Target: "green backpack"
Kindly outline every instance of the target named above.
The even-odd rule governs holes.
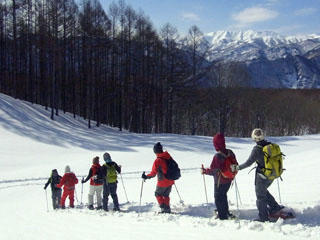
[[[269,180],[273,180],[279,177],[281,178],[281,174],[283,173],[283,157],[284,155],[281,151],[279,145],[278,145],[274,143],[270,143],[262,148],[264,155],[264,159],[265,167],[261,169],[263,173]]]
[[[107,172],[106,179],[107,183],[113,183],[117,182],[117,172],[114,166],[112,166],[114,165],[110,166],[107,164],[105,164],[107,168]]]

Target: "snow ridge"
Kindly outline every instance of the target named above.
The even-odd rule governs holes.
[[[213,46],[217,46],[221,44],[229,44],[252,43],[257,40],[261,40],[269,47],[281,44],[285,44],[298,43],[304,41],[308,39],[319,39],[320,35],[315,34],[307,35],[288,36],[284,36],[274,32],[270,31],[258,31],[248,30],[246,31],[220,31],[208,33],[205,36],[206,38]]]

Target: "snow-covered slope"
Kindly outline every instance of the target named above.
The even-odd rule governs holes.
[[[315,58],[320,53],[320,35],[292,36],[282,36],[276,33],[272,32],[240,31],[236,32],[228,31],[219,31],[206,34],[205,38],[211,45],[209,57],[210,61],[230,61],[245,62],[252,79],[252,87],[291,88],[320,88],[320,64]]]
[[[19,101],[0,93],[0,150],[1,154],[0,195],[0,239],[20,240],[93,239],[141,239],[145,238],[160,239],[262,239],[300,240],[304,239],[315,240],[320,238],[320,183],[318,179],[318,160],[320,135],[293,137],[279,137],[270,139],[280,144],[282,151],[286,154],[284,180],[280,185],[282,203],[295,209],[297,215],[296,219],[284,222],[280,220],[275,223],[260,223],[249,221],[257,216],[255,204],[254,181],[254,174],[244,170],[237,175],[237,182],[241,198],[238,212],[234,185],[230,190],[228,195],[231,210],[240,215],[240,220],[219,221],[213,217],[213,178],[205,177],[210,205],[206,204],[203,181],[199,168],[202,163],[208,167],[214,153],[211,137],[164,134],[152,135],[123,132],[104,126],[100,128],[86,129],[86,122],[81,119],[74,119],[68,114],[59,116],[54,122],[49,119],[49,112],[42,107]],[[47,211],[46,195],[43,187],[52,169],[56,167],[61,175],[65,165],[69,164],[79,178],[87,174],[93,157],[102,155],[106,151],[110,152],[114,160],[123,166],[123,181],[128,197],[127,203],[121,179],[119,180],[118,191],[121,208],[127,211],[118,213],[98,211],[92,211],[82,208],[53,211],[51,207],[50,190],[47,192],[49,211]],[[152,147],[156,141],[161,141],[165,147],[182,168],[182,178],[177,181],[176,185],[184,204],[182,204],[175,188],[172,189],[171,198],[172,209],[179,214],[159,215],[154,212],[158,210],[154,196],[155,179],[148,180],[143,184],[142,205],[139,204],[141,187],[141,173],[151,169],[154,158]],[[250,139],[227,138],[227,147],[233,149],[240,163],[245,161],[254,145]],[[81,183],[76,186],[77,205],[87,202],[88,184],[84,184],[83,195],[81,189]],[[270,188],[271,193],[279,200],[276,181]]]

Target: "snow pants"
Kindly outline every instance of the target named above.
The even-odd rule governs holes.
[[[74,207],[74,191],[76,190],[72,189],[70,190],[68,189],[64,188],[63,193],[61,199],[60,205],[63,209],[65,206],[65,202],[67,197],[69,197],[70,205],[70,207]]]
[[[164,205],[166,206],[170,206],[170,198],[169,196],[172,188],[172,184],[171,186],[165,187],[161,187],[157,186],[155,192],[155,196],[157,200],[160,207]]]
[[[53,209],[55,209],[59,208],[59,207],[61,200],[61,194],[62,190],[60,189],[52,189],[52,201]]]
[[[221,220],[228,219],[229,213],[229,208],[228,204],[227,193],[231,185],[231,181],[230,183],[220,184],[215,183],[214,186],[214,195],[215,203],[218,213],[218,218]]]
[[[102,205],[102,195],[103,185],[90,185],[88,197],[88,203],[89,205],[93,205],[94,201],[94,196],[96,193],[97,203],[97,207],[101,207]]]
[[[109,194],[112,197],[114,206],[114,210],[119,210],[119,205],[117,193],[116,194],[117,188],[117,184],[116,182],[114,183],[104,183],[103,186],[103,208],[104,210],[108,210],[108,204]]]
[[[268,219],[269,211],[273,212],[281,208],[272,195],[271,195],[267,189],[272,184],[273,180],[269,180],[267,179],[262,175],[258,173],[257,172],[255,181],[255,185],[256,199],[257,197],[256,203],[259,213],[259,219],[265,221],[269,220]]]

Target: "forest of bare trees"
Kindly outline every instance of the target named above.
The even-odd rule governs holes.
[[[292,90],[248,89],[250,78],[244,67],[238,63],[222,64],[213,64],[206,61],[206,55],[209,48],[202,40],[203,34],[198,27],[192,26],[185,37],[180,36],[177,29],[167,22],[158,32],[149,18],[143,12],[135,10],[122,0],[110,4],[105,11],[98,0],[79,0],[76,5],[75,0],[2,0],[0,6],[0,92],[25,100],[45,106],[52,120],[62,112],[70,112],[87,120],[89,128],[103,124],[139,133],[171,133],[211,135],[219,130],[230,136],[248,136],[253,127],[263,127],[272,135],[294,135],[320,132],[320,106],[319,92],[315,90]],[[210,71],[209,85],[204,86],[201,80],[202,73]]]

